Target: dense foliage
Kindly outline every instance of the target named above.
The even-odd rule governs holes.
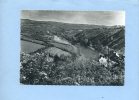
[[[21,70],[20,82],[24,84],[33,84],[38,85],[36,84],[49,85],[123,85],[124,81],[124,66],[123,64],[112,66],[105,67],[97,62],[91,59],[87,59],[83,57],[79,58],[75,60],[69,58],[63,59],[58,58],[57,60],[54,60],[51,62],[48,61],[47,58],[48,53],[43,51],[43,52],[36,53],[32,54],[28,54],[22,53],[21,56],[21,67],[20,72]],[[52,58],[55,59],[55,56]]]

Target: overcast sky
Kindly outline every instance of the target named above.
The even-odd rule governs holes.
[[[41,21],[53,21],[69,23],[80,24],[86,24],[105,25],[109,26],[118,25],[125,25],[125,12],[123,11],[55,11],[39,10],[23,10],[21,14],[21,18],[24,19],[29,19]]]

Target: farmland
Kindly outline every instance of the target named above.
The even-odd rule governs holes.
[[[23,41],[22,39],[21,44],[21,48],[22,46],[21,50],[23,50],[20,52],[30,53],[35,51],[44,47],[43,45],[38,44],[26,41]]]

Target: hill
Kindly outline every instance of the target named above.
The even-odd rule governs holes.
[[[93,45],[94,47],[97,45],[109,46],[109,47],[118,51],[119,50],[123,48],[125,43],[124,35],[125,31],[125,27],[123,26],[110,26],[96,25],[78,24],[73,24],[57,22],[49,21],[36,21],[28,19],[21,19],[21,31],[22,35],[25,35],[30,37],[34,39],[39,39],[37,40],[45,41],[46,34],[47,35],[52,35],[50,36],[56,35],[63,38],[67,40],[71,43],[74,44],[79,43],[87,45]]]

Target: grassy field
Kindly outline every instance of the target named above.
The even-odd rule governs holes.
[[[38,44],[26,41],[21,40],[21,52],[30,53],[42,48],[45,47],[45,46]]]

